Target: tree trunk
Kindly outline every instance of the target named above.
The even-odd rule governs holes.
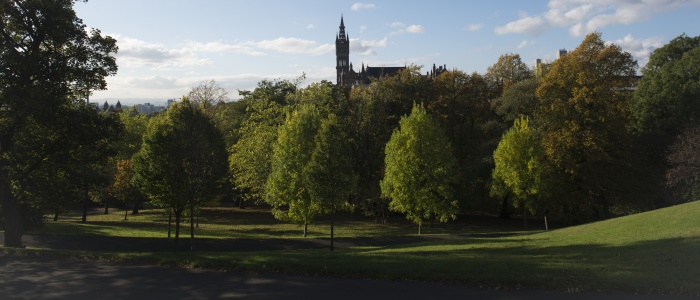
[[[331,214],[331,222],[330,247],[330,251],[334,251],[334,211],[334,207],[332,207]]]
[[[505,219],[509,219],[510,218],[510,214],[508,201],[510,196],[509,192],[503,199],[502,204],[501,211],[499,215],[499,218]]]
[[[125,208],[125,215],[124,220],[128,220],[128,203]]]
[[[523,218],[525,229],[528,229],[527,218],[527,210],[525,205],[523,205]]]
[[[175,234],[174,247],[174,251],[177,252],[178,250],[179,235],[180,227],[180,223],[182,211],[176,209],[175,212]]]
[[[172,210],[170,207],[168,210],[168,238],[171,238],[171,233],[172,215]]]
[[[132,211],[132,215],[134,215],[139,214],[139,210],[140,202],[138,199],[134,201],[134,206]]]
[[[53,221],[56,222],[57,222],[59,217],[59,212],[57,208],[54,213],[54,216]]]
[[[306,219],[304,222],[303,237],[307,237],[307,235],[308,225]]]
[[[22,247],[21,238],[23,234],[23,225],[22,210],[19,202],[12,193],[9,180],[9,175],[4,168],[0,168],[0,205],[4,213],[5,220],[4,243],[4,247]]]
[[[85,197],[83,203],[83,210],[81,223],[85,223],[87,222],[87,218],[88,206],[89,196],[87,188],[85,188]]]
[[[194,201],[190,200],[190,246],[190,251],[193,252],[194,250],[194,219],[193,221],[194,215],[194,209],[193,202]]]
[[[418,225],[418,235],[421,235],[421,228],[422,222],[419,222]]]
[[[243,198],[239,198],[239,204],[238,202],[239,209],[245,209],[246,205],[245,207],[245,200]]]
[[[107,215],[109,214],[109,205],[107,200],[105,198],[104,203],[104,214]]]

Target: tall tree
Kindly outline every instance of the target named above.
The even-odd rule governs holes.
[[[331,214],[330,250],[334,251],[334,219],[336,211],[346,210],[350,208],[348,200],[351,192],[354,188],[355,177],[353,171],[351,148],[343,127],[338,117],[334,114],[330,114],[327,118],[322,121],[319,131],[315,138],[315,146],[309,162],[303,172],[305,184],[313,201],[320,203],[325,213]]]
[[[285,123],[279,128],[276,142],[272,145],[273,151],[270,174],[267,181],[265,192],[265,201],[272,206],[274,216],[279,219],[304,224],[303,236],[306,237],[308,230],[308,224],[313,221],[314,217],[322,212],[322,206],[316,199],[311,197],[309,190],[304,181],[304,170],[309,163],[315,147],[314,139],[320,127],[321,118],[317,109],[309,105],[302,105],[296,111],[288,113]]]
[[[508,54],[501,55],[496,63],[487,69],[486,77],[490,79],[493,83],[497,85],[501,91],[505,91],[518,82],[528,79],[534,76],[533,71],[524,63],[523,63],[519,54],[508,53]]]
[[[631,150],[630,134],[627,129],[630,122],[630,112],[629,105],[632,94],[629,90],[634,77],[637,64],[630,54],[621,50],[619,46],[605,43],[598,32],[588,35],[576,49],[554,62],[537,91],[539,102],[535,114],[542,133],[542,142],[548,163],[557,174],[550,177],[558,178],[562,200],[569,201],[559,206],[561,214],[573,222],[607,217],[610,206],[619,198],[625,171],[628,167]]]
[[[185,209],[189,209],[190,217],[190,250],[194,250],[194,223],[192,219],[196,208],[220,194],[220,186],[226,175],[228,162],[223,137],[202,108],[191,102],[184,96],[182,102],[171,106],[166,113],[151,120],[140,151],[134,156],[133,165],[135,175],[134,179],[141,189],[153,199],[174,210],[176,219],[175,250],[178,244],[180,220]]]
[[[700,36],[694,37],[689,37],[684,34],[677,37],[662,47],[655,50],[650,56],[649,62],[642,70],[643,76],[635,93],[633,112],[637,122],[637,127],[641,132],[660,131],[670,136],[674,136],[683,128],[695,125],[700,118],[700,68],[696,67],[700,64]]]
[[[285,122],[285,108],[288,104],[287,98],[298,90],[296,84],[302,79],[292,82],[286,80],[272,81],[264,80],[260,82],[255,90],[238,92],[244,98],[238,101],[246,104],[246,114],[242,119],[240,126],[235,132],[237,141],[230,148],[230,172],[234,187],[240,194],[239,206],[243,208],[246,201],[262,201],[265,193],[265,186],[271,170],[272,152],[272,145],[277,138],[277,128]]]
[[[67,149],[58,146],[60,139],[31,138],[36,144],[21,146],[16,142],[21,135],[39,137],[44,134],[67,132],[57,126],[70,123],[56,121],[66,116],[71,108],[71,98],[76,95],[85,96],[93,89],[106,89],[105,77],[115,74],[117,70],[114,54],[117,50],[116,41],[109,37],[102,36],[99,30],[88,31],[73,10],[74,0],[41,1],[37,0],[22,1],[18,0],[0,1],[0,99],[0,204],[3,208],[6,221],[4,246],[21,247],[23,209],[32,205],[20,199],[13,189],[13,180],[21,180],[39,167],[47,156],[55,155]],[[19,163],[14,157],[28,151],[36,152],[39,160]],[[31,131],[32,123],[46,129],[42,131]]]
[[[493,182],[491,190],[492,194],[511,198],[513,205],[517,208],[522,208],[524,221],[527,227],[527,212],[536,213],[541,204],[536,202],[538,194],[542,193],[544,152],[535,130],[531,126],[528,118],[515,119],[513,127],[505,133],[493,155],[495,163],[495,167],[492,174]]]
[[[434,218],[442,222],[455,218],[459,210],[458,201],[454,199],[455,195],[454,187],[458,182],[456,163],[451,144],[435,119],[428,115],[422,105],[414,105],[411,115],[400,120],[399,128],[395,130],[386,146],[385,155],[385,173],[381,183],[382,196],[391,199],[389,209],[406,214],[406,218],[418,224],[418,232],[420,235],[423,220]]]

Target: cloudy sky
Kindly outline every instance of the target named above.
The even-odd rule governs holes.
[[[375,1],[367,2],[308,0],[291,1],[245,0],[91,0],[86,3],[76,3],[75,10],[85,24],[117,39],[120,49],[118,56],[119,74],[108,80],[109,90],[96,92],[91,99],[117,101],[131,104],[141,102],[161,103],[171,98],[179,98],[202,81],[212,79],[233,92],[252,89],[262,79],[291,79],[306,73],[307,83],[323,80],[335,80],[335,39],[342,14],[351,40],[351,60],[356,70],[363,64],[371,66],[402,66],[406,64],[422,65],[424,71],[436,64],[471,72],[483,73],[504,53],[518,53],[528,65],[534,65],[536,59],[553,60],[559,48],[572,49],[579,45],[586,34],[594,31],[601,32],[604,40],[618,44],[636,58],[641,66],[645,64],[651,51],[684,33],[690,36],[700,36],[700,0],[559,0],[429,1]]]

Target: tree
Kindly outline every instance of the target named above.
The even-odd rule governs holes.
[[[667,159],[670,166],[666,173],[666,184],[676,192],[676,199],[675,203],[694,201],[700,199],[700,125],[685,129],[675,140],[670,149]]]
[[[322,206],[316,199],[311,197],[309,190],[304,181],[304,170],[311,159],[315,146],[314,139],[320,127],[321,117],[315,107],[308,105],[302,105],[296,110],[288,114],[285,122],[278,130],[276,142],[272,146],[273,152],[271,164],[271,171],[265,187],[265,201],[272,206],[273,215],[278,219],[296,222],[304,225],[303,237],[306,237],[308,230],[308,224],[313,221],[314,217],[322,211]]]
[[[605,43],[598,32],[588,35],[576,49],[554,62],[537,91],[538,103],[535,116],[542,134],[542,143],[547,162],[555,174],[550,174],[547,178],[557,178],[561,202],[559,207],[561,216],[575,222],[596,218],[605,218],[613,201],[623,198],[621,181],[629,179],[626,172],[631,154],[631,137],[627,129],[630,122],[630,87],[635,74],[636,62],[629,53],[622,51],[619,46]]]
[[[493,167],[492,154],[503,132],[508,127],[497,121],[497,116],[490,108],[489,102],[495,97],[496,92],[489,84],[487,78],[476,73],[468,74],[457,70],[444,72],[432,82],[433,98],[425,104],[427,111],[438,120],[455,150],[455,156],[458,162],[462,184],[458,188],[462,207],[490,205],[487,186]]]
[[[193,103],[198,106],[201,106],[204,110],[208,112],[212,111],[215,107],[224,103],[229,99],[229,92],[218,84],[215,80],[208,80],[202,82],[188,93],[187,98]]]
[[[58,146],[55,139],[31,139],[36,143],[25,148],[19,146],[16,142],[21,135],[33,135],[37,137],[49,132],[56,133],[66,132],[55,126],[66,123],[56,121],[66,115],[75,96],[86,96],[90,90],[106,88],[105,77],[115,74],[117,70],[114,54],[117,50],[116,40],[102,36],[99,30],[88,31],[73,10],[74,0],[41,1],[35,0],[28,1],[10,0],[0,2],[0,93],[0,201],[6,220],[4,245],[10,247],[21,247],[23,209],[32,205],[29,199],[21,200],[12,188],[14,180],[20,180],[40,167],[45,157],[55,155],[67,149]],[[27,151],[35,152],[40,160],[17,164],[14,157]],[[31,121],[48,131],[28,132]]]
[[[116,170],[112,185],[110,188],[113,195],[125,205],[125,220],[127,219],[128,205],[133,202],[133,207],[132,214],[138,214],[138,205],[147,198],[145,196],[134,182],[133,183],[134,171],[132,165],[132,160],[121,160],[117,161]]]
[[[491,189],[491,193],[505,198],[509,197],[513,199],[512,204],[517,208],[522,208],[524,222],[527,227],[527,211],[534,214],[541,205],[536,202],[537,197],[542,191],[544,153],[535,130],[530,126],[528,118],[515,119],[513,127],[505,133],[493,155],[495,163],[495,167],[492,174],[493,182]]]
[[[190,218],[190,251],[194,250],[194,228],[193,215],[196,208],[220,194],[220,185],[226,174],[228,162],[223,137],[202,109],[184,97],[182,101],[170,107],[165,114],[151,119],[141,149],[133,158],[134,180],[143,192],[159,203],[174,211],[176,221],[175,250],[178,244],[180,220],[185,209],[189,208]]]
[[[536,91],[539,86],[539,80],[533,77],[516,83],[502,93],[500,97],[494,99],[491,103],[491,107],[494,112],[501,117],[503,122],[509,124],[521,117],[533,117],[533,115],[537,105]]]
[[[414,105],[411,115],[400,120],[399,128],[395,130],[386,146],[385,155],[385,174],[380,184],[383,197],[390,198],[390,209],[399,212],[406,214],[406,218],[418,224],[418,233],[420,234],[423,220],[434,218],[442,222],[455,218],[459,210],[458,201],[454,199],[455,193],[454,187],[457,183],[456,161],[452,154],[452,146],[435,119],[428,115],[422,105]]]
[[[642,70],[643,76],[635,93],[633,111],[640,132],[660,131],[666,135],[673,137],[683,128],[694,125],[700,117],[700,68],[696,68],[700,63],[700,36],[694,37],[689,37],[684,34],[677,37],[662,47],[655,50],[650,56],[649,62]]]
[[[320,203],[325,212],[331,214],[331,232],[330,251],[334,250],[334,212],[351,208],[347,201],[354,186],[355,178],[353,170],[351,147],[339,119],[333,113],[322,121],[319,131],[315,138],[315,146],[309,162],[303,170],[304,182],[313,201]]]
[[[508,53],[508,54],[501,55],[496,63],[488,68],[485,76],[494,82],[498,86],[500,87],[500,90],[505,91],[515,84],[519,82],[533,77],[533,71],[524,63],[522,61],[519,54]]]

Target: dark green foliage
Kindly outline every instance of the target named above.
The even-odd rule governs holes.
[[[700,120],[700,67],[700,37],[689,37],[685,35],[681,35],[662,47],[657,49],[651,54],[649,63],[642,70],[643,76],[635,93],[635,99],[633,107],[633,111],[637,121],[637,127],[640,132],[660,131],[672,136],[678,133],[680,129],[693,125]]]
[[[695,126],[685,130],[679,135],[671,146],[667,158],[669,168],[666,173],[666,184],[675,191],[673,199],[675,199],[674,203],[678,203],[694,201],[700,199],[700,126]]]
[[[185,209],[189,209],[191,218],[194,209],[212,201],[221,194],[221,185],[227,173],[227,154],[222,135],[202,108],[191,102],[186,97],[181,102],[173,105],[163,114],[150,120],[141,150],[133,157],[134,181],[141,190],[157,203],[174,211],[176,219],[175,248],[179,237],[179,227],[180,219]],[[191,233],[193,238],[193,227]]]

